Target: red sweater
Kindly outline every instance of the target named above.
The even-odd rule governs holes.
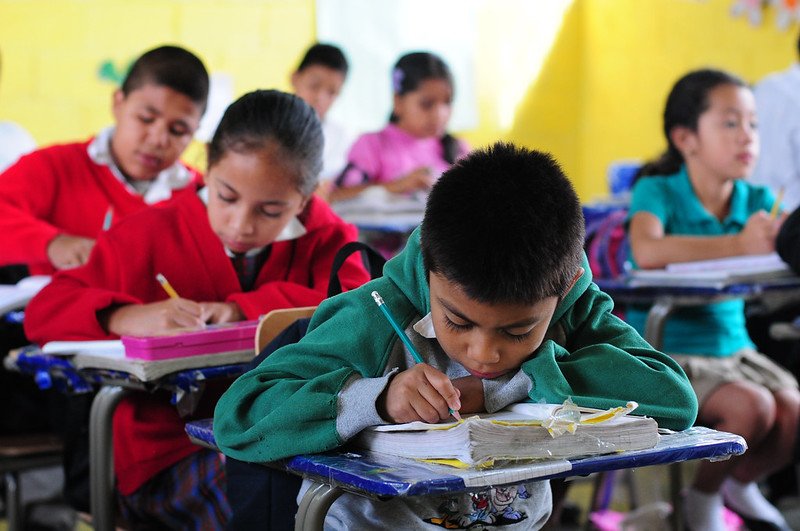
[[[88,156],[87,147],[91,140],[86,142],[51,146],[26,155],[0,175],[0,265],[27,264],[31,274],[52,274],[54,270],[47,257],[46,248],[50,241],[61,233],[92,238],[96,238],[101,231],[106,211],[112,206],[114,223],[149,206],[142,198],[132,193],[113,174],[107,166],[97,164]],[[201,182],[201,175],[191,168],[194,178],[193,182],[185,188],[173,193],[173,199],[187,192],[194,194]]]
[[[50,283],[28,304],[24,323],[27,336],[38,345],[54,340],[82,340],[115,338],[100,326],[95,313],[112,305],[155,302],[168,297],[154,276],[162,272],[182,297],[197,301],[234,301],[251,320],[273,309],[319,304],[325,298],[334,254],[343,244],[357,239],[357,229],[339,219],[324,202],[314,197],[299,218],[308,232],[298,239],[273,243],[269,256],[259,274],[252,292],[243,293],[231,261],[218,238],[211,230],[204,204],[193,194],[159,208],[151,208],[124,220],[100,236],[87,264],[79,268],[58,272]],[[129,495],[154,475],[198,450],[184,434],[185,420],[165,401],[143,394],[136,394],[120,404],[114,416],[114,458],[119,492]],[[344,289],[355,288],[370,279],[358,255],[353,255],[338,273]]]

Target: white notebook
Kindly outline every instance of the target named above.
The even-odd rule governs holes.
[[[787,279],[795,276],[787,264],[775,253],[761,255],[745,255],[719,259],[698,261],[670,264],[664,269],[642,269],[631,271],[631,286],[655,286],[662,285],[722,287],[732,284]]]
[[[5,285],[0,285],[0,315],[13,311],[24,309],[30,300],[46,285],[50,282],[51,277],[43,275],[36,275],[23,278],[15,284]]]

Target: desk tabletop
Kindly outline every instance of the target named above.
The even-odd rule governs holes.
[[[236,377],[243,373],[247,367],[247,363],[222,364],[210,366],[180,369],[150,381],[143,381],[132,374],[125,371],[99,368],[80,368],[74,365],[69,357],[43,354],[37,347],[30,347],[21,350],[15,357],[9,359],[14,369],[33,376],[40,387],[44,389],[52,387],[60,391],[81,392],[91,392],[96,385],[111,383],[132,387],[143,387],[147,386],[171,389],[177,392],[191,392],[201,382],[212,379],[219,379]]]
[[[669,296],[674,297],[697,297],[702,302],[708,302],[710,297],[730,298],[759,296],[771,292],[800,291],[800,277],[794,277],[768,280],[759,282],[735,283],[719,286],[707,285],[676,285],[672,284],[656,285],[639,285],[631,284],[629,276],[613,279],[593,278],[594,282],[603,291],[615,298],[625,299],[626,302],[651,301],[659,297]]]
[[[651,449],[564,460],[547,460],[510,463],[484,470],[462,469],[391,456],[370,454],[359,451],[335,451],[322,454],[297,456],[281,463],[288,471],[321,482],[335,484],[347,490],[372,497],[424,495],[464,491],[479,486],[510,484],[560,477],[583,475],[602,471],[672,463],[694,459],[721,459],[744,453],[747,445],[741,436],[696,426],[685,431],[663,434],[657,446]],[[187,424],[186,430],[192,440],[207,447],[216,448],[211,418]]]

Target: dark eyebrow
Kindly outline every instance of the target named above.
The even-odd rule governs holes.
[[[505,324],[497,329],[511,329],[531,326],[537,323],[541,320],[541,317],[535,315],[535,317],[513,323]],[[458,318],[472,325],[477,324],[456,310],[449,304],[440,297],[438,299],[440,304],[451,313]]]
[[[163,114],[157,109],[149,105],[145,105],[144,110],[157,116],[161,116]],[[175,124],[179,125],[189,130],[190,128],[189,124],[182,120],[175,120]]]
[[[284,201],[264,201],[259,203],[260,206],[284,206],[288,203]],[[235,189],[223,180],[217,176],[216,180],[230,191],[238,196],[242,195]]]

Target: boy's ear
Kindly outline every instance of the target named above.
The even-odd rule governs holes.
[[[584,275],[585,271],[583,267],[579,267],[577,272],[571,284],[566,292],[568,293],[575,285],[580,278]]]
[[[297,92],[297,86],[299,77],[299,73],[298,71],[294,71],[290,77],[290,82],[292,86],[295,93]]]
[[[670,139],[675,146],[683,155],[685,160],[689,155],[693,155],[696,153],[697,145],[697,136],[695,132],[688,128],[683,126],[675,126],[670,132]]]
[[[121,112],[122,106],[125,100],[125,95],[121,89],[117,89],[114,93],[112,99],[112,113],[115,117],[115,121],[119,122],[119,116]]]

